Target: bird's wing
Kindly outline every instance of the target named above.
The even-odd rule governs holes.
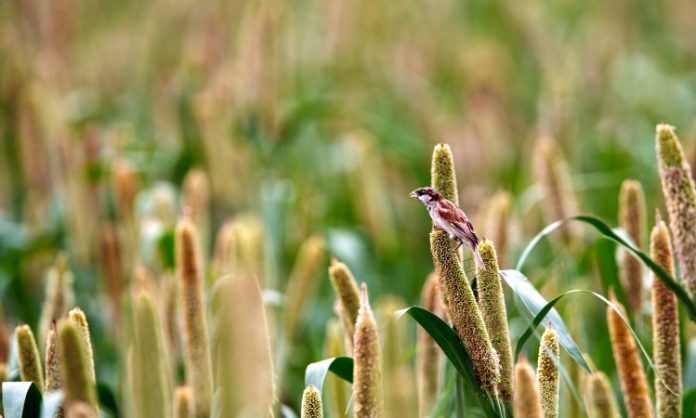
[[[443,200],[437,209],[441,218],[447,222],[475,245],[478,245],[478,238],[471,223],[462,210],[453,203],[447,200]]]
[[[442,200],[437,208],[438,214],[442,219],[446,221],[454,224],[459,223],[467,223],[468,219],[462,210],[453,203],[447,200]]]

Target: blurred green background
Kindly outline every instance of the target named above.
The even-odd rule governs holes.
[[[696,5],[692,0],[585,1],[446,0],[397,2],[382,0],[216,1],[155,0],[151,1],[10,0],[0,3],[0,293],[7,324],[38,323],[45,273],[59,249],[68,253],[75,276],[77,300],[93,323],[98,376],[116,384],[118,349],[103,308],[104,229],[134,221],[136,231],[119,245],[134,256],[118,267],[126,284],[137,261],[159,275],[168,269],[160,250],[172,224],[144,224],[157,200],[155,190],[172,198],[175,217],[184,176],[193,168],[204,169],[210,181],[210,231],[205,237],[208,258],[214,253],[216,231],[228,219],[249,213],[261,220],[264,232],[264,287],[283,293],[300,245],[311,233],[325,237],[328,253],[347,263],[360,281],[368,282],[372,295],[396,294],[407,304],[415,304],[425,277],[433,269],[427,239],[430,221],[421,205],[407,197],[410,190],[429,183],[430,154],[435,143],[450,143],[455,156],[461,203],[483,236],[487,203],[496,191],[508,191],[512,197],[508,253],[501,267],[512,267],[521,248],[545,224],[539,208],[545,204],[534,179],[533,143],[541,135],[555,138],[566,156],[582,212],[616,223],[618,189],[624,178],[637,178],[646,189],[649,216],[662,205],[654,149],[654,125],[664,121],[675,126],[689,154],[696,136]],[[305,364],[321,359],[325,321],[332,315],[333,296],[323,267],[317,293],[305,306],[300,342],[292,347],[280,398],[297,405]],[[567,287],[598,288],[591,248],[568,253],[549,245],[535,261],[533,282],[564,276],[541,291],[549,298]],[[601,367],[611,365],[605,333],[596,348],[583,346]],[[119,189],[122,174],[134,185],[133,191]],[[599,303],[588,315],[604,316]]]

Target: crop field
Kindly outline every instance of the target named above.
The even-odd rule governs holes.
[[[696,2],[692,0],[541,1],[483,0],[199,0],[3,0],[0,7],[0,418],[682,418],[696,418]]]

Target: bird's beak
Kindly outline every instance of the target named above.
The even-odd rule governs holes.
[[[419,197],[418,196],[415,191],[412,191],[409,195],[409,197],[415,198]]]

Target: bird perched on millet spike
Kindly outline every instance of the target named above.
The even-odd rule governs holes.
[[[462,209],[455,204],[444,197],[432,187],[423,187],[415,190],[410,193],[410,197],[418,198],[426,207],[431,218],[435,226],[448,234],[450,238],[459,242],[459,245],[455,248],[455,252],[463,243],[472,251],[476,263],[478,267],[483,267],[483,262],[477,250],[479,239],[475,232],[472,224]]]

